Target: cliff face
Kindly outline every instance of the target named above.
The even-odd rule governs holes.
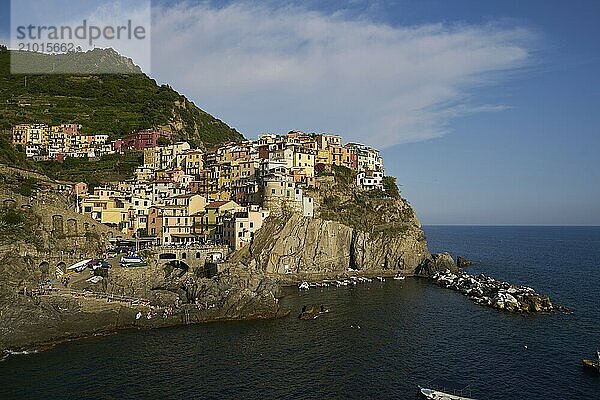
[[[351,253],[352,257],[350,265],[355,269],[378,270],[388,271],[389,270],[396,270],[404,274],[413,274],[415,270],[425,259],[429,257],[429,254],[423,234],[420,228],[414,227],[413,230],[401,234],[399,233],[382,231],[374,233],[355,231],[351,248]]]
[[[338,168],[336,175],[319,179],[319,188],[309,193],[315,200],[315,218],[303,217],[298,214],[287,214],[271,216],[256,234],[250,246],[233,255],[233,261],[251,264],[270,274],[313,275],[321,277],[336,276],[347,272],[351,269],[367,273],[394,273],[413,274],[418,266],[431,257],[419,221],[410,204],[399,196],[392,197],[382,192],[364,192],[354,185],[352,171]]]
[[[335,273],[348,270],[350,263],[353,229],[336,221],[328,221],[321,219],[303,217],[298,214],[294,214],[287,220],[272,218],[260,229],[251,245],[250,250],[258,266],[267,273],[277,273],[281,274],[290,273],[318,273],[322,274]]]

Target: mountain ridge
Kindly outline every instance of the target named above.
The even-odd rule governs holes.
[[[20,63],[24,54],[0,46],[0,129],[9,130],[12,126],[22,123],[43,123],[51,125],[66,123],[82,124],[84,133],[109,134],[111,139],[117,139],[137,130],[162,127],[170,129],[175,140],[186,140],[196,147],[210,147],[227,142],[244,140],[244,136],[235,129],[196,106],[192,101],[166,84],[160,85],[153,79],[144,74],[132,60],[122,56],[112,49],[96,49],[83,53],[72,53],[60,55],[50,55],[35,53],[26,53],[32,60],[43,61],[43,65],[60,65],[53,72],[61,71],[62,66],[69,64],[64,70],[83,69],[90,71],[102,71],[115,67],[116,74],[93,73],[89,74],[10,74],[11,57],[18,53]]]

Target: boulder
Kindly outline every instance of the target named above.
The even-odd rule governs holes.
[[[297,318],[304,320],[310,320],[315,319],[321,314],[327,311],[324,306],[324,305],[311,304],[309,305],[304,305],[300,314]]]
[[[461,256],[458,256],[457,259],[456,263],[458,267],[459,268],[463,268],[471,266],[473,264],[472,260],[470,260]]]
[[[432,254],[431,257],[425,259],[417,268],[415,272],[416,275],[426,277],[431,277],[438,273],[458,273],[459,271],[458,267],[449,253],[440,253],[436,254]]]

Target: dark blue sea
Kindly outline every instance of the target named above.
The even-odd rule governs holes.
[[[470,271],[533,287],[539,292],[550,294],[554,301],[572,308],[573,314],[513,315],[476,305],[461,295],[417,279],[360,285],[354,287],[315,289],[301,294],[295,289],[282,301],[293,310],[290,317],[274,321],[226,322],[149,331],[129,332],[66,343],[42,353],[10,357],[0,364],[0,399],[389,399],[414,399],[417,385],[464,390],[465,394],[478,399],[600,399],[600,375],[582,369],[580,358],[591,357],[600,344],[600,227],[510,227],[433,226],[425,228],[431,252],[445,250],[476,261]],[[332,311],[313,321],[297,320],[301,305],[307,303],[323,303]]]

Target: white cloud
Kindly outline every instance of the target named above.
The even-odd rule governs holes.
[[[349,139],[383,146],[438,137],[446,132],[446,125],[451,118],[473,112],[494,111],[505,107],[492,105],[471,105],[469,91],[476,87],[495,83],[505,72],[522,67],[530,60],[529,48],[535,36],[530,31],[516,27],[429,24],[420,26],[394,27],[365,20],[352,20],[342,14],[329,15],[294,7],[279,8],[235,3],[222,9],[205,4],[182,3],[172,8],[155,8],[153,18],[153,75],[189,96],[208,111],[215,113],[250,137],[262,132],[286,132],[292,129],[341,133]]]

